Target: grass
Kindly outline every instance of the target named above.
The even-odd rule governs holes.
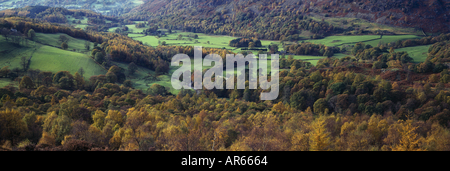
[[[54,73],[61,71],[68,71],[72,74],[76,74],[75,73],[78,69],[82,67],[85,71],[84,77],[87,79],[95,75],[106,74],[106,70],[105,70],[96,63],[95,63],[93,59],[84,54],[70,51],[68,51],[53,47],[49,46],[43,46],[38,48],[31,59],[30,69],[39,69],[42,71],[50,71]]]
[[[374,47],[378,45],[380,41],[381,41],[386,44],[388,43],[395,42],[399,40],[414,39],[418,39],[422,38],[422,37],[414,35],[384,35],[381,40],[374,40],[366,42],[363,43],[368,44],[369,44]]]
[[[138,66],[136,73],[130,76],[126,72],[127,76],[127,79],[131,80],[135,89],[139,89],[143,91],[145,93],[147,89],[153,85],[154,84],[158,84],[167,88],[170,93],[177,95],[180,90],[175,90],[177,89],[172,88],[171,79],[172,78],[170,78],[173,73],[178,67],[171,67],[169,74],[165,75],[161,75],[157,77],[160,81],[154,81],[146,79],[145,78],[150,75],[155,75],[155,72],[147,68],[142,67]],[[120,67],[125,68],[127,68],[128,64],[124,63],[114,62],[113,63]]]
[[[359,42],[363,42],[372,46],[376,46],[378,45],[380,41],[387,44],[387,43],[394,42],[399,40],[412,39],[421,38],[421,37],[414,35],[384,35],[381,40],[379,35],[349,35],[347,36],[329,36],[322,39],[308,40],[303,41],[305,42],[309,42],[317,44],[322,44],[328,46],[340,46],[345,44],[352,45],[353,45]]]
[[[298,59],[303,60],[309,62],[313,65],[316,66],[318,61],[321,59],[325,58],[327,57],[320,56],[316,56],[300,55],[293,55],[294,60],[295,59]],[[347,56],[350,56],[342,53],[337,53],[332,56],[339,59],[342,58],[343,58]]]
[[[346,17],[338,18],[324,17],[316,15],[312,17],[307,17],[317,21],[322,21],[323,18],[325,20],[324,21],[337,27],[346,28],[351,27],[353,22],[355,27],[358,27],[369,31],[384,30],[398,34],[405,34],[422,35],[422,32],[413,28],[398,27],[385,25],[377,23],[367,21],[367,20],[356,18],[344,18]],[[347,24],[342,23],[347,20]]]
[[[31,58],[30,69],[38,69],[42,71],[49,71],[53,72],[64,71],[68,71],[74,74],[81,66],[85,71],[84,75],[87,80],[91,76],[95,75],[106,74],[106,70],[105,70],[94,62],[95,61],[85,54],[79,53],[37,43],[36,44],[29,40],[29,47],[15,45],[10,42],[7,42],[4,37],[0,37],[0,68],[8,65],[10,69],[17,68],[23,69],[20,65],[21,57],[23,56],[28,57],[32,56]],[[50,34],[36,33],[36,40],[47,44],[54,45],[57,40],[55,39],[61,34]],[[76,39],[70,37],[69,46],[77,49],[84,48],[84,40]],[[7,80],[2,79],[0,82],[0,86],[4,86],[6,84]]]
[[[428,50],[431,45],[425,45],[421,46],[418,46],[410,47],[395,49],[395,53],[396,52],[406,51],[409,55],[410,57],[414,59],[414,62],[424,62],[426,59],[428,54]]]
[[[86,40],[81,39],[77,39],[72,37],[68,35],[63,33],[49,34],[40,33],[36,33],[36,35],[35,40],[40,43],[46,44],[57,47],[61,47],[61,43],[58,41],[60,36],[60,35],[64,35],[69,38],[68,44],[69,48],[67,49],[71,50],[75,49],[78,52],[87,52],[85,45]],[[91,42],[89,42],[91,49],[93,48],[93,43]]]
[[[129,37],[133,38],[142,37],[147,37],[145,35],[141,34],[129,33],[128,36]]]
[[[136,28],[135,24],[130,24],[132,25],[126,25],[128,28],[130,33],[140,33],[144,31],[144,30],[148,28],[146,27],[140,28]],[[136,21],[135,23],[137,24],[138,23],[145,22],[143,21]]]
[[[145,43],[149,46],[158,46],[158,39],[154,36],[147,36],[143,37],[132,37],[134,40],[141,41],[145,44]],[[131,35],[129,34],[128,34],[129,36]],[[136,34],[139,35],[141,34]]]
[[[355,44],[355,43],[369,40],[376,39],[380,37],[379,35],[365,35],[361,36],[357,35],[352,35],[354,36],[329,36],[322,39],[309,40],[305,40],[304,42],[308,42],[316,44],[322,44],[328,46],[339,46],[343,44]]]
[[[14,87],[18,87],[18,83],[14,81],[13,81],[9,78],[0,78],[0,88],[4,87],[9,85]]]
[[[82,19],[76,19],[72,16],[70,15],[66,15],[67,23],[74,26],[75,28],[79,28],[84,29],[88,26],[88,18],[86,17],[82,17]],[[73,23],[74,19],[76,23]],[[78,21],[80,21],[80,24],[78,24]]]
[[[2,36],[0,38],[0,68],[1,68],[5,66],[9,66],[9,69],[18,68],[22,69],[21,64],[20,66],[21,57],[23,56],[28,57],[31,55],[34,50],[35,49],[31,47],[27,47],[16,45],[7,40]],[[29,41],[30,45],[35,44],[31,42],[30,42]]]

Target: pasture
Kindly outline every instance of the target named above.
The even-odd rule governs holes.
[[[74,38],[68,35],[63,33],[49,34],[40,33],[36,33],[36,36],[34,40],[38,42],[43,44],[48,45],[55,47],[61,47],[61,41],[60,43],[59,38],[62,34],[63,35],[70,39],[69,40],[67,44],[68,44],[68,50],[74,51],[73,50],[74,48],[76,52],[87,52],[85,45],[86,40]],[[90,46],[90,49],[94,48],[93,47],[93,43],[91,42],[89,42]]]
[[[42,71],[50,71],[54,73],[61,71],[68,71],[72,74],[76,74],[75,73],[78,69],[82,67],[86,73],[84,75],[85,79],[89,79],[90,77],[95,75],[106,74],[107,71],[101,67],[91,58],[85,54],[69,51],[64,50],[57,48],[49,46],[42,46],[36,50],[31,59],[30,69],[39,69]]]
[[[410,47],[395,49],[395,53],[396,52],[406,51],[409,55],[412,59],[413,58],[415,63],[422,62],[424,62],[426,59],[428,55],[428,50],[431,45],[424,45],[422,46],[418,46]]]

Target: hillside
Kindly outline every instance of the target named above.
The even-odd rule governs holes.
[[[362,0],[357,1],[353,0],[306,0],[302,1],[286,0],[263,0],[259,1],[225,0],[220,1],[210,0],[173,0],[169,1],[161,0],[149,0],[144,4],[137,7],[124,16],[133,20],[163,20],[162,24],[166,24],[179,29],[192,29],[193,27],[200,32],[208,31],[217,34],[231,34],[235,33],[243,36],[241,32],[236,32],[237,28],[246,31],[256,31],[260,28],[273,29],[269,26],[277,25],[281,26],[295,22],[300,23],[304,16],[329,17],[359,18],[378,23],[404,27],[413,27],[428,33],[437,33],[448,32],[450,24],[446,16],[450,14],[448,9],[450,6],[450,0],[428,0],[424,1],[416,0],[398,1],[400,0],[384,0],[380,1]],[[346,32],[332,27],[325,31],[338,32]],[[300,28],[300,29],[314,32],[314,28]],[[286,15],[289,18],[281,18]],[[317,23],[312,23],[311,27]],[[317,32],[316,34],[325,34]],[[267,36],[267,38],[276,38]]]
[[[143,0],[83,0],[67,0],[63,1],[57,0],[38,0],[28,1],[22,0],[24,1],[10,0],[0,0],[0,10],[17,8],[21,8],[29,6],[35,6],[39,5],[51,7],[62,7],[68,9],[82,9],[91,10],[100,13],[104,15],[108,15],[115,16],[120,15],[129,11],[134,7],[139,6],[137,5],[143,4]]]

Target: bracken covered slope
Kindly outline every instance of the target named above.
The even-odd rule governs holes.
[[[221,13],[233,17],[240,12],[253,13],[246,20],[251,20],[262,13],[270,13],[274,10],[278,12],[293,12],[300,15],[309,14],[313,14],[332,17],[338,17],[361,18],[378,23],[406,27],[412,27],[422,29],[426,32],[437,33],[448,32],[450,27],[448,16],[450,13],[450,0],[303,0],[299,1],[295,0],[262,0],[258,1],[254,0],[149,0],[137,7],[125,16],[135,20],[146,20],[156,17],[181,17],[186,16],[191,20],[204,19],[216,13]]]

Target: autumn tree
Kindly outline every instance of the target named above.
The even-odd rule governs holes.
[[[81,77],[84,77],[85,69],[84,71],[83,67],[80,67],[77,72],[79,73]]]
[[[3,77],[7,77],[9,72],[10,72],[9,66],[4,66],[4,67],[0,69],[0,77],[2,78]]]
[[[26,135],[27,131],[27,127],[26,123],[22,120],[22,115],[18,111],[9,109],[7,109],[3,111],[0,111],[0,130],[1,139],[6,140],[10,140],[13,145],[18,141],[24,136]]]
[[[34,84],[30,77],[27,76],[23,76],[19,84],[20,89],[21,88],[25,88],[29,89],[34,88]]]
[[[21,58],[20,64],[22,67],[24,72],[25,71],[28,69],[29,64],[29,60],[24,56],[22,57]]]
[[[423,140],[423,138],[419,137],[419,135],[415,132],[418,127],[412,125],[412,120],[407,120],[403,122],[402,121],[400,129],[398,130],[400,134],[400,142],[391,150],[396,151],[423,151],[420,147],[420,145]]]
[[[69,49],[68,48],[68,44],[65,42],[64,41],[61,45],[61,48],[65,50]]]
[[[109,71],[108,71],[106,75],[107,82],[111,83],[115,83],[117,81],[117,77],[113,72]]]
[[[60,34],[58,41],[61,43],[68,43],[70,39],[66,36],[62,34],[61,36]]]
[[[329,150],[331,144],[330,135],[325,126],[326,126],[325,120],[325,116],[321,116],[314,121],[312,125],[312,131],[310,134],[310,150],[313,151],[325,151]]]
[[[100,63],[100,64],[104,62],[105,58],[103,54],[104,53],[99,52],[97,53],[95,53],[95,57],[94,58],[96,62]]]
[[[156,84],[154,84],[149,88],[147,90],[147,94],[155,96],[160,95],[162,95],[163,96],[168,94],[168,92],[165,87],[155,83]]]
[[[319,99],[314,103],[313,107],[314,109],[314,113],[318,114],[322,113],[326,112],[325,111],[328,107],[328,103],[326,99],[325,98],[321,98]]]
[[[28,30],[28,38],[32,40],[34,40],[34,39],[36,35],[35,31],[33,29],[29,29],[31,30]]]
[[[131,62],[128,66],[128,73],[131,75],[133,75],[136,71],[138,68],[136,64],[133,63],[135,62]]]
[[[74,76],[75,85],[74,85],[76,89],[83,89],[84,87],[85,81],[81,74],[80,75],[77,71]]]

